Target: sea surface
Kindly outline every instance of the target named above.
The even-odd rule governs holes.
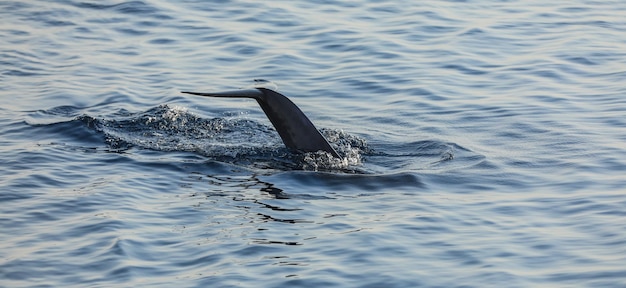
[[[626,287],[626,1],[480,1],[380,1],[376,0],[252,1],[147,0],[143,1],[7,1],[0,1],[0,287]],[[255,100],[197,97],[179,91],[214,92],[273,85],[303,110],[343,158],[337,160],[322,152],[301,154],[288,150]]]

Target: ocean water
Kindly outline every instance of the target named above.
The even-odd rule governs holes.
[[[161,0],[129,1],[0,1],[0,287],[626,287],[626,1],[331,1],[183,1]],[[295,154],[287,150],[255,100],[195,97],[179,91],[215,92],[254,86],[256,78],[271,81],[303,110],[343,157],[335,160],[322,153]]]

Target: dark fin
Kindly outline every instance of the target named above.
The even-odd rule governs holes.
[[[182,92],[188,94],[211,97],[248,98],[256,99],[268,118],[275,128],[286,146],[291,150],[303,152],[311,152],[324,151],[338,158],[342,158],[339,155],[301,110],[290,100],[285,96],[277,92],[264,88],[212,93]]]

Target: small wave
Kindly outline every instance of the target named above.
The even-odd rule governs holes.
[[[106,144],[114,151],[124,151],[136,147],[160,151],[180,151],[197,153],[216,161],[226,162],[254,169],[331,171],[357,171],[353,168],[360,165],[362,154],[368,151],[365,140],[339,130],[325,129],[321,131],[344,157],[339,160],[324,152],[298,154],[292,153],[285,147],[274,128],[249,119],[242,118],[222,117],[205,119],[187,111],[185,107],[162,105],[146,111],[138,113],[119,112],[110,118],[97,118],[85,115],[78,117],[84,123],[104,135]]]
[[[38,134],[52,133],[65,135],[67,143],[77,150],[81,150],[80,145],[88,146],[92,151],[96,145],[105,144],[109,147],[103,151],[121,153],[137,148],[159,151],[192,152],[206,157],[210,160],[232,164],[249,169],[268,171],[283,171],[300,170],[355,174],[404,173],[413,171],[438,172],[475,165],[483,161],[484,157],[456,144],[433,140],[425,140],[407,143],[382,142],[377,144],[378,149],[373,149],[364,138],[336,129],[323,128],[319,130],[342,157],[336,158],[325,152],[293,153],[287,149],[273,127],[236,115],[206,119],[189,112],[185,107],[169,105],[161,105],[145,111],[133,113],[123,109],[109,115],[96,117],[82,114],[81,109],[73,106],[61,106],[42,111],[36,111],[30,115],[27,124],[38,129]]]
[[[80,152],[80,145],[89,146],[90,151],[102,144],[109,146],[103,151],[120,153],[139,148],[160,151],[192,152],[206,157],[210,160],[232,164],[249,169],[266,171],[283,171],[300,170],[355,174],[402,173],[420,171],[425,173],[446,171],[475,165],[483,161],[484,157],[454,143],[449,143],[436,140],[425,140],[407,143],[383,142],[376,144],[377,149],[373,149],[364,138],[337,129],[323,128],[319,130],[342,157],[336,158],[325,152],[293,153],[287,149],[273,127],[236,115],[206,119],[190,112],[185,107],[170,105],[161,105],[143,112],[132,112],[122,109],[107,116],[96,117],[84,114],[80,108],[71,106],[61,106],[32,113],[26,122],[32,127],[37,127],[39,134],[52,133],[65,135],[67,144]]]

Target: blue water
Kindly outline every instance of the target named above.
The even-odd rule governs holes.
[[[626,287],[626,3],[622,1],[213,1],[8,1],[0,3],[0,287]],[[271,81],[307,114],[344,158],[333,160],[320,153],[294,154],[287,150],[255,100],[194,97],[179,91],[215,92],[251,86],[257,78]]]

